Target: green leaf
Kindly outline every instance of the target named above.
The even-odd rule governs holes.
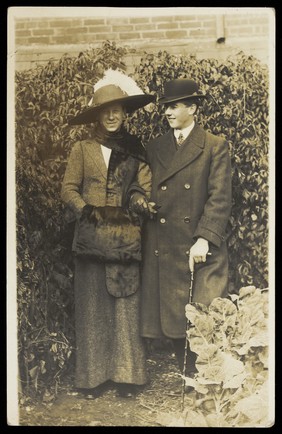
[[[197,317],[198,318],[199,316],[199,312],[201,315],[201,312],[206,314],[207,316],[208,312],[208,308],[203,304],[199,303],[190,303],[185,306],[185,311],[187,319],[189,320],[191,324],[194,324]]]
[[[235,328],[237,309],[233,302],[226,298],[222,298],[218,297],[213,300],[210,305],[208,310],[215,323],[216,326],[221,326],[225,331],[228,327]]]
[[[237,375],[235,375],[231,378],[225,381],[222,387],[224,388],[222,389],[239,389],[246,378],[247,375],[245,371],[241,373],[240,373]]]
[[[189,409],[185,415],[185,427],[202,427],[207,428],[208,426],[207,420],[202,413],[202,412],[191,410],[193,409]]]
[[[260,389],[259,391],[247,397],[240,400],[235,406],[234,410],[243,414],[248,418],[250,423],[246,425],[253,427],[257,425],[262,426],[266,426],[269,422],[268,418],[269,410],[267,403],[268,403],[268,383],[266,382]]]

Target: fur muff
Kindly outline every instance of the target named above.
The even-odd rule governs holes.
[[[101,261],[107,262],[124,263],[134,261],[141,261],[141,232],[139,219],[134,217],[126,210],[121,207],[106,206],[96,207],[90,205],[86,205],[83,210],[82,215],[79,221],[78,232],[74,250],[77,256],[91,256]]]

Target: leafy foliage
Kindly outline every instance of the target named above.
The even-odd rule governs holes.
[[[68,154],[75,141],[91,136],[91,129],[86,126],[69,127],[68,119],[87,107],[95,84],[108,67],[126,69],[122,59],[127,50],[116,47],[114,43],[106,42],[98,49],[85,50],[76,57],[65,55],[58,61],[50,60],[47,65],[16,73],[16,149],[18,296],[19,344],[19,360],[23,390],[30,394],[58,385],[62,375],[73,368],[73,357],[75,342],[74,331],[73,268],[71,249],[73,230],[73,218],[64,207],[60,199],[61,182],[65,169]],[[242,54],[223,63],[213,59],[197,60],[193,57],[171,55],[164,51],[157,54],[146,54],[133,74],[139,86],[145,91],[160,95],[164,81],[174,78],[189,76],[198,82],[202,90],[208,92],[210,96],[199,109],[197,120],[213,133],[224,136],[229,143],[233,169],[233,208],[230,223],[229,249],[232,281],[235,290],[243,285],[253,284],[259,287],[267,286],[268,179],[268,71],[256,58]],[[150,105],[131,116],[127,125],[130,132],[138,134],[144,143],[169,129],[163,113],[157,105]]]
[[[206,419],[209,426],[242,426],[259,425],[268,422],[268,374],[268,291],[262,291],[252,286],[240,288],[239,295],[232,295],[233,303],[230,299],[215,298],[209,307],[195,304],[186,306],[186,315],[192,326],[187,332],[191,348],[197,354],[196,367],[198,371],[195,379],[187,379],[187,383],[194,386],[200,397],[200,406],[208,411]]]
[[[196,367],[198,371],[194,378],[186,378],[186,384],[195,388],[196,394],[196,399],[193,403],[193,409],[187,408],[182,415],[167,415],[162,423],[180,426],[221,427],[240,427],[269,426],[268,394],[269,392],[268,377],[268,291],[262,291],[252,286],[240,288],[239,295],[232,295],[233,302],[229,299],[215,298],[209,307],[199,303],[194,303],[186,305],[186,316],[190,323],[190,327],[187,333],[191,349],[197,354]]]

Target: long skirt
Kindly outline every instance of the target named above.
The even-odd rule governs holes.
[[[141,385],[145,384],[147,380],[146,369],[146,359],[144,342],[140,336],[140,289],[135,293],[127,297],[119,298],[110,295],[107,290],[105,275],[105,265],[90,259],[75,258],[75,318],[76,340],[76,361],[75,384],[77,388],[93,388],[109,380],[118,383],[127,383]]]

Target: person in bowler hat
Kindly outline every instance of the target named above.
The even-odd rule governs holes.
[[[87,109],[78,114],[69,121],[70,125],[89,124],[92,131],[91,138],[76,142],[71,149],[62,185],[61,195],[68,208],[73,211],[76,223],[72,248],[74,256],[75,269],[74,276],[76,351],[75,385],[85,398],[94,399],[106,389],[106,384],[113,382],[120,396],[126,398],[133,397],[140,386],[147,382],[145,348],[140,333],[140,261],[136,255],[141,248],[141,239],[135,238],[129,246],[123,246],[123,241],[116,234],[122,233],[122,227],[128,216],[129,199],[132,195],[137,199],[130,202],[145,213],[149,212],[147,200],[151,186],[151,174],[146,161],[145,150],[139,138],[128,133],[123,124],[126,115],[152,102],[156,97],[144,93],[131,78],[119,71],[108,70],[94,86],[94,93]],[[92,242],[93,234],[98,230],[92,222],[103,221],[105,228],[105,234],[100,241],[99,247]],[[93,224],[93,229],[84,238],[80,238],[80,231],[88,218],[91,229]],[[115,257],[113,249],[108,248],[110,241],[117,242],[117,247],[122,250],[123,256]],[[129,225],[127,232],[133,229],[136,234],[135,227]],[[101,257],[104,248],[106,253]]]
[[[190,283],[190,272],[194,270],[193,302],[199,302],[208,306],[215,297],[223,297],[227,295],[228,277],[228,259],[226,241],[226,229],[231,209],[231,169],[228,145],[224,138],[216,136],[205,130],[196,122],[195,118],[198,106],[206,96],[199,91],[197,83],[193,80],[182,78],[164,83],[164,95],[159,99],[159,103],[164,105],[166,118],[170,127],[167,133],[150,141],[147,145],[147,157],[152,173],[152,188],[150,200],[159,207],[154,219],[148,219],[144,227],[143,244],[142,296],[141,307],[141,335],[147,338],[171,337],[181,372],[183,371],[186,326],[185,307],[187,303]],[[195,355],[188,346],[185,375],[193,377],[196,371]]]

